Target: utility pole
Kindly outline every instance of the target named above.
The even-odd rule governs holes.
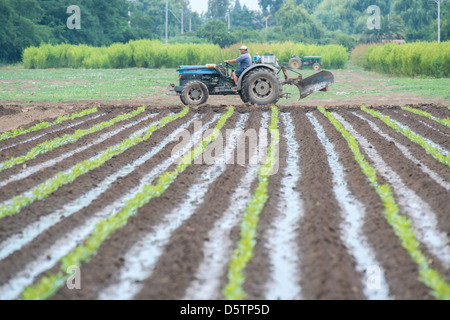
[[[181,35],[185,34],[184,33],[184,31],[183,28],[184,30],[183,23],[183,9],[181,9]]]
[[[268,19],[272,16],[270,15],[267,16],[262,19],[265,21],[265,27],[267,30],[268,26]]]
[[[213,30],[213,26],[211,22],[210,36],[210,43],[212,43],[212,38]]]
[[[191,29],[191,14],[189,17],[189,32],[193,31]]]
[[[440,4],[448,0],[432,0],[437,3],[437,15],[438,19],[437,26],[437,42],[440,43]]]
[[[165,21],[165,44],[169,43],[168,42],[168,0],[166,0],[166,4]]]

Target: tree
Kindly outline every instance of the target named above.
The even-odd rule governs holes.
[[[406,30],[406,40],[425,40],[428,36],[426,31],[427,27],[433,22],[434,18],[434,13],[433,2],[426,0],[393,0],[393,11],[401,16],[402,20],[405,22]]]
[[[445,2],[447,0],[433,0],[437,5],[437,40],[439,44],[441,38],[440,27],[440,13],[441,3]]]
[[[211,43],[219,45],[221,47],[229,46],[237,41],[236,40],[233,35],[229,32],[225,23],[221,21],[217,20],[210,20],[202,27],[197,31],[197,37],[205,39],[211,42]]]
[[[0,61],[15,62],[21,59],[22,50],[29,46],[38,45],[42,42],[48,42],[52,37],[51,28],[46,26],[39,25],[39,21],[43,18],[44,13],[37,0],[0,0]]]
[[[302,6],[296,5],[295,0],[288,0],[276,14],[276,21],[282,32],[289,40],[300,42],[311,42],[311,39],[320,39],[324,33],[321,27],[319,26]]]
[[[262,8],[264,16],[266,16],[269,14],[271,14],[272,16],[276,15],[274,14],[279,11],[279,10],[283,5],[285,1],[286,0],[258,0],[259,6]]]
[[[215,20],[225,20],[226,15],[229,10],[230,6],[230,0],[208,0],[208,9],[207,14],[208,18]]]
[[[405,39],[405,25],[403,21],[399,15],[394,14],[390,15],[381,17],[381,28],[379,29],[370,30],[364,34],[363,34],[362,38],[363,42],[377,42],[388,41],[398,39]]]
[[[253,29],[261,29],[262,25],[257,25],[255,24],[259,17],[256,12],[249,10],[245,4],[241,8],[239,0],[236,0],[235,6],[231,12],[231,24],[232,30],[243,29],[243,28],[255,30]]]
[[[97,46],[109,45],[115,42],[124,42],[134,37],[128,25],[128,2],[125,0],[86,0],[82,1],[78,4],[81,14],[81,29],[77,30],[67,28],[66,23],[69,16],[67,13],[67,1],[61,0],[37,0],[45,13],[40,22],[40,24],[52,27],[54,40],[58,42],[64,42],[74,44],[85,44]]]
[[[321,0],[298,0],[295,2],[299,5],[303,5],[306,10],[307,10],[309,14],[312,14],[315,10],[318,5],[323,1]]]
[[[440,31],[440,41],[450,41],[450,1],[447,2],[441,3],[440,10],[440,24],[438,29],[438,22],[437,15],[433,22],[427,27],[426,32],[427,35],[426,40],[431,41],[436,41],[438,38],[438,30]],[[435,0],[428,0],[433,1]]]
[[[352,9],[353,1],[355,0],[323,0],[316,8],[313,17],[322,23],[327,29],[331,31],[335,31],[340,30],[347,34],[351,34],[355,32],[355,25],[357,20],[361,13],[354,9]]]

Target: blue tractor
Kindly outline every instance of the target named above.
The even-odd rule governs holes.
[[[258,105],[273,105],[282,97],[287,97],[287,93],[283,94],[283,85],[287,84],[298,86],[300,93],[300,99],[301,99],[316,91],[326,91],[329,85],[334,82],[334,77],[329,71],[320,71],[304,79],[301,74],[295,78],[290,78],[287,73],[288,69],[294,71],[290,68],[278,65],[278,59],[272,54],[264,54],[264,56],[254,58],[252,66],[246,69],[240,76],[236,86],[231,76],[233,70],[231,64],[224,62],[221,64],[210,64],[199,66],[193,66],[185,65],[176,70],[179,72],[179,85],[172,84],[168,87],[166,93],[170,95],[179,95],[181,100],[184,105],[200,105],[205,103],[208,99],[209,95],[239,95],[243,102]],[[283,81],[279,76],[281,70],[285,76]]]

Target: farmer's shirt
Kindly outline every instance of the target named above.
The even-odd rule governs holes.
[[[238,68],[242,68],[245,69],[251,66],[252,64],[252,59],[249,53],[248,52],[244,52],[246,53],[241,54],[241,56],[237,58],[236,59],[238,63],[239,63]]]

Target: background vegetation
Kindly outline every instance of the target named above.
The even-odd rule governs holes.
[[[72,45],[66,44],[54,45],[44,44],[39,47],[30,47],[24,50],[23,57],[24,68],[34,69],[51,68],[127,68],[133,67],[154,68],[176,68],[182,65],[194,65],[212,63],[220,63],[224,60],[235,58],[239,53],[238,44],[223,48],[213,44],[164,44],[158,40],[132,40],[127,43],[115,43],[108,47],[92,47],[85,45]],[[342,68],[348,60],[348,53],[342,45],[328,45],[320,46],[289,42],[268,44],[248,43],[251,54],[270,52],[276,55],[281,65],[287,63],[294,53],[298,55],[322,55],[323,68]]]
[[[169,0],[168,43],[214,44],[223,48],[236,43],[277,43],[289,41],[316,45],[339,44],[345,47],[349,53],[358,43],[370,43],[393,39],[404,39],[408,42],[423,41],[437,41],[437,11],[435,1],[428,0],[259,0],[260,10],[254,11],[247,8],[244,0],[208,0],[207,10],[203,15],[192,11],[188,0]],[[8,63],[22,61],[22,51],[29,46],[39,46],[43,43],[55,45],[63,44],[86,45],[78,50],[93,50],[88,47],[104,47],[100,57],[91,55],[89,59],[80,62],[76,53],[67,59],[75,59],[73,63],[83,63],[89,66],[104,66],[108,53],[106,47],[114,46],[114,50],[129,50],[117,43],[127,43],[131,40],[145,39],[165,41],[165,0],[80,0],[72,2],[65,0],[0,0],[0,62]],[[450,40],[450,0],[441,4],[441,41]],[[380,6],[382,18],[381,28],[372,30],[367,29],[367,20],[369,15],[366,11],[369,5]],[[81,11],[81,29],[67,29],[66,22],[70,15],[66,12],[68,5],[77,4]],[[124,61],[110,61],[113,65]]]
[[[370,70],[390,74],[414,77],[421,75],[426,76],[430,76],[438,78],[450,76],[450,41],[438,43],[419,42],[400,45],[391,43],[384,45],[374,45],[369,47],[362,63],[366,70]]]

